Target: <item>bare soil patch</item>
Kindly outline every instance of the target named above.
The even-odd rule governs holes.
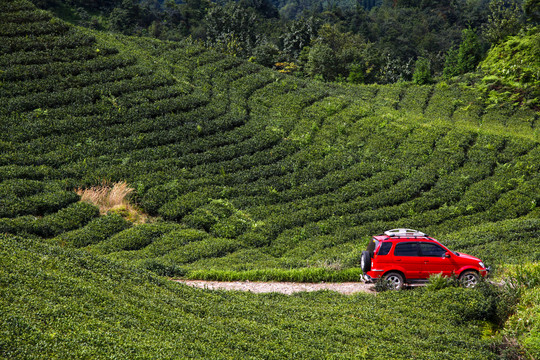
[[[190,286],[213,290],[226,290],[247,291],[255,293],[269,293],[276,292],[289,295],[298,292],[308,292],[324,290],[329,290],[348,295],[360,292],[369,293],[375,293],[375,288],[374,284],[368,284],[361,282],[329,283],[303,283],[281,282],[255,282],[245,281],[225,282],[215,281],[193,280],[173,280]]]

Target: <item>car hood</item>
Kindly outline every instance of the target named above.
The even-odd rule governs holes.
[[[467,260],[481,262],[482,260],[478,258],[464,253],[458,252],[461,259],[465,259]]]

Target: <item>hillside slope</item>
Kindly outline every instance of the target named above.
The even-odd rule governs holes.
[[[258,294],[192,289],[142,271],[136,271],[85,253],[21,238],[0,235],[0,357],[12,359],[73,358],[108,359],[118,357],[135,359],[150,358],[171,359],[186,358],[223,359],[307,359],[322,358],[345,359],[403,359],[413,357],[428,357],[434,359],[493,359],[489,340],[480,340],[482,327],[478,320],[484,320],[488,315],[485,310],[491,304],[478,291],[467,289],[447,289],[441,292],[423,293],[414,292],[386,293],[376,296],[365,294],[348,297],[329,292],[307,293],[291,296],[276,294]],[[426,303],[438,304],[427,309]],[[419,314],[418,307],[426,310]]]
[[[23,0],[0,0],[0,255],[0,358],[153,358],[376,359],[491,359],[500,341],[487,330],[501,320],[494,295],[488,288],[427,290],[346,297],[326,292],[291,296],[213,292],[188,288],[152,274],[205,276],[233,270],[278,271],[286,276],[357,276],[358,257],[369,235],[400,226],[421,228],[454,248],[480,256],[493,264],[540,260],[538,113],[523,108],[486,106],[481,94],[472,89],[444,86],[343,86],[304,82],[191,44],[170,43],[104,34],[69,26]],[[119,213],[101,214],[96,206],[81,201],[74,189],[98,185],[104,182],[127,181],[135,190],[130,200],[150,215],[153,222],[136,226]]]
[[[0,34],[0,104],[0,185],[0,232],[46,238],[77,247],[88,246],[90,251],[150,267],[179,266],[183,269],[235,269],[286,268],[330,264],[347,267],[355,265],[367,236],[393,227],[418,227],[461,251],[471,250],[489,262],[539,260],[539,180],[538,113],[524,108],[486,106],[481,94],[472,89],[444,86],[342,86],[304,82],[194,45],[163,42],[101,34],[71,27],[23,1],[3,1]],[[136,189],[132,199],[148,213],[170,223],[132,226],[110,217],[99,218],[95,208],[79,202],[72,189],[105,182],[126,181]]]

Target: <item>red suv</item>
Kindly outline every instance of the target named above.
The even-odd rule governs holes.
[[[362,252],[361,267],[364,274],[364,281],[369,282],[381,278],[387,281],[389,287],[393,289],[401,289],[405,283],[412,284],[426,282],[430,275],[442,273],[443,277],[456,275],[465,287],[474,287],[481,276],[485,277],[489,271],[481,260],[475,257],[465,254],[451,251],[436,240],[417,230],[405,229],[392,229],[381,235],[375,236],[369,244],[367,250]]]

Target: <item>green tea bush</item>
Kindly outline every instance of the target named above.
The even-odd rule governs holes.
[[[106,254],[121,251],[126,251],[141,250],[154,242],[157,238],[183,227],[181,225],[172,223],[156,223],[154,224],[142,224],[135,226],[129,228],[110,236],[91,248],[91,252],[96,252],[102,254]]]
[[[96,207],[87,203],[78,202],[70,205],[62,209],[55,213],[39,218],[32,216],[24,216],[11,219],[0,219],[0,231],[13,234],[34,234],[43,237],[50,237],[58,235],[64,232],[77,229],[83,226],[91,220],[99,215],[99,209]]]
[[[221,257],[244,247],[245,245],[236,239],[232,239],[208,237],[198,241],[189,243],[178,247],[162,257],[165,260],[175,264],[187,264],[204,258],[217,257]]]
[[[143,262],[141,266],[143,268],[153,272],[160,276],[173,277],[182,277],[186,275],[187,271],[184,269],[173,264],[167,264],[155,259],[151,259]]]
[[[131,224],[118,214],[113,214],[99,217],[91,221],[85,226],[79,229],[67,232],[60,235],[56,239],[59,243],[78,248],[87,246],[97,244],[103,241],[117,233],[131,226]]]
[[[79,197],[74,192],[66,191],[54,191],[48,190],[52,192],[46,192],[21,198],[15,197],[7,197],[0,200],[0,217],[14,217],[24,215],[42,215],[55,212],[79,200]]]
[[[99,209],[96,207],[87,203],[82,202],[78,202],[58,211],[57,213],[46,216],[37,220],[32,228],[32,232],[34,232],[38,235],[46,237],[58,235],[64,232],[82,227],[92,219],[99,215]]]
[[[71,28],[61,36],[49,34],[45,35],[22,37],[3,37],[3,41],[0,43],[0,47],[6,54],[18,51],[30,51],[51,49],[58,48],[75,48],[79,46],[86,46],[95,44],[96,38],[82,33],[72,28]]]
[[[160,257],[165,255],[193,242],[196,242],[204,240],[210,237],[209,234],[203,231],[194,229],[186,229],[182,226],[176,225],[171,231],[167,231],[160,236],[153,239],[152,243],[147,246],[144,252],[147,257]]]
[[[160,215],[167,220],[179,220],[190,213],[197,208],[201,206],[209,201],[209,195],[205,192],[196,191],[198,192],[192,192],[182,195],[174,200],[170,202],[166,203],[159,208],[158,213]]]
[[[428,103],[434,88],[431,86],[427,86],[412,86],[407,89],[399,105],[401,109],[418,113],[423,113],[424,110]]]
[[[421,356],[436,359],[480,359],[496,357],[490,349],[495,341],[482,339],[482,326],[475,320],[460,319],[464,311],[468,319],[483,319],[482,314],[475,314],[483,302],[481,294],[474,290],[446,289],[436,292],[408,291],[344,296],[329,292],[302,293],[291,296],[276,294],[255,294],[194,289],[159,278],[146,271],[137,270],[81,252],[57,247],[26,239],[0,235],[0,275],[13,286],[6,287],[0,300],[3,341],[2,349],[4,356],[32,358],[63,356],[78,358],[82,356],[105,357],[123,356],[127,351],[133,356],[151,356],[157,353],[164,357],[174,357],[184,353],[195,357],[220,359],[241,357],[248,353],[257,358],[287,359],[294,351],[299,359],[341,357],[346,358],[361,358],[363,354],[375,359]],[[369,336],[375,329],[378,334],[376,338]],[[160,264],[152,265],[148,266],[161,269]],[[332,347],[320,345],[332,342]],[[162,263],[167,274],[167,263]]]

